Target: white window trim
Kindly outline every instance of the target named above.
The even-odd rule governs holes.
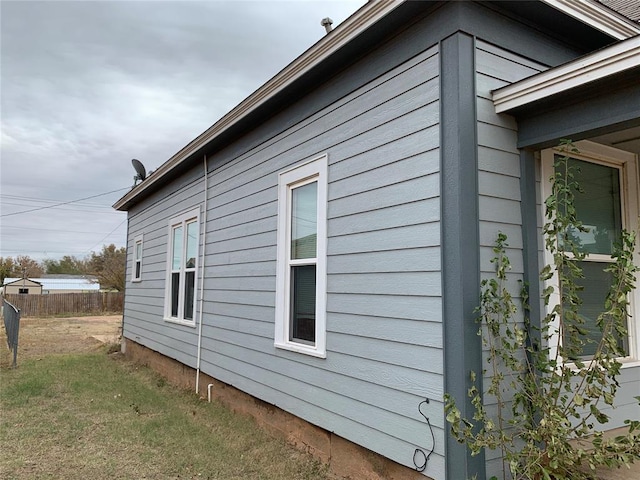
[[[279,174],[278,185],[278,215],[277,248],[276,298],[275,313],[275,347],[326,359],[326,259],[327,237],[327,182],[328,158],[326,154]],[[315,333],[315,345],[310,345],[289,340],[290,324],[290,261],[290,205],[292,187],[300,186],[317,180],[317,224]]]
[[[196,299],[198,290],[198,276],[200,244],[201,227],[200,216],[200,208],[198,208],[185,212],[170,219],[168,227],[167,240],[167,259],[165,288],[164,321],[192,327],[196,327],[196,313],[197,303]],[[184,239],[186,239],[187,231],[187,222],[195,219],[198,227],[198,236],[199,238],[196,257],[194,285],[193,312],[193,319],[190,320],[182,318],[184,310],[184,289],[180,288],[179,295],[178,310],[180,317],[171,317],[171,284],[173,245],[173,228],[181,224],[183,228]],[[184,287],[185,268],[181,263],[180,279],[181,277],[180,285]],[[186,240],[183,240],[182,254],[181,258],[184,260],[186,256]]]
[[[551,180],[554,170],[554,155],[558,154],[620,169],[621,173],[621,189],[622,229],[638,232],[640,207],[639,202],[639,196],[640,182],[636,165],[637,159],[635,154],[585,140],[574,143],[579,153],[567,153],[555,148],[541,151],[542,177],[541,185],[543,202],[551,193]],[[636,285],[636,289],[632,292],[630,300],[630,316],[628,328],[628,356],[620,359],[624,368],[640,366],[640,320],[636,314],[638,305],[640,305],[640,286]],[[560,299],[557,287],[558,283],[557,274],[545,282],[544,287],[553,286],[554,290],[545,314],[549,313],[553,307],[559,303]],[[552,331],[550,346],[557,345],[558,331],[558,324],[551,325]],[[637,266],[640,261],[640,247],[637,242],[634,254],[634,262]],[[544,249],[544,264],[552,264],[553,258],[549,251]],[[594,260],[609,260],[609,256],[593,255]],[[553,347],[550,351],[550,356],[554,357],[557,351]],[[545,222],[543,204],[541,213]]]
[[[143,236],[142,234],[134,238],[133,247],[132,263],[131,282],[134,283],[142,282],[143,251]],[[136,256],[138,243],[141,245],[141,255],[139,259]],[[138,262],[140,263],[139,276],[136,276],[136,263]]]

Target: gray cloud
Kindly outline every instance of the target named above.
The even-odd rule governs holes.
[[[0,3],[1,67],[1,210],[2,215],[47,204],[28,199],[50,199],[52,203],[80,198],[132,185],[131,157],[140,158],[149,169],[157,167],[325,34],[319,19],[330,15],[338,24],[365,1],[308,2],[232,1],[182,2],[118,1],[96,2],[4,2]],[[108,208],[124,191],[80,204],[1,218],[0,256],[27,254],[40,258],[69,254],[82,256],[105,243],[124,245],[126,228],[125,215]]]

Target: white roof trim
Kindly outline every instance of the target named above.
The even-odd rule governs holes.
[[[167,174],[206,144],[253,111],[270,98],[294,82],[308,71],[348,43],[354,38],[404,3],[407,0],[379,0],[368,2],[356,12],[291,63],[219,120],[211,127],[188,144],[163,164],[150,176],[116,202],[112,207],[119,209],[151,187]]]
[[[542,1],[566,14],[575,18],[619,40],[623,40],[640,34],[640,25],[636,25],[633,21],[615,13],[606,7],[592,0],[542,0]]]
[[[560,66],[545,71],[497,90],[493,92],[493,102],[497,113],[502,113],[587,83],[595,81],[640,65],[640,36],[613,45],[581,58]]]

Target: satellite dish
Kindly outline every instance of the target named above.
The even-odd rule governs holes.
[[[144,181],[146,177],[146,171],[144,166],[140,161],[136,159],[132,159],[132,164],[137,173],[137,174],[134,178],[134,182],[140,181]]]

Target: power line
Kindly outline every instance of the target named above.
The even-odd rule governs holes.
[[[130,189],[130,187],[125,187],[116,190],[95,195],[75,200],[57,203],[52,205],[44,206],[26,210],[4,214],[0,215],[0,217],[4,217],[33,212],[51,208],[53,208],[90,199],[99,197],[118,192],[123,190]]]
[[[17,195],[10,194],[0,193],[0,199],[3,199],[2,202],[5,203],[7,199],[13,201],[29,202],[40,203],[57,203],[61,201],[58,199],[51,199],[34,197]],[[83,203],[80,205],[85,205],[102,207],[106,205],[98,203]]]
[[[23,230],[42,231],[61,233],[67,233],[90,234],[97,234],[95,233],[102,234],[106,232],[86,231],[78,231],[63,229],[50,229],[31,227],[27,227],[11,226],[3,225],[1,230],[8,229],[19,229]]]
[[[43,204],[52,203],[47,201],[26,200],[12,199],[7,200],[3,199],[1,201],[2,205],[15,205],[24,207],[29,206],[39,206],[38,203],[41,205]],[[82,208],[102,208],[109,209],[112,207],[109,205],[103,205],[92,203],[80,203],[80,202],[73,205]],[[28,202],[36,203],[36,205],[27,205],[27,201]]]
[[[126,218],[108,234],[101,240],[95,245],[86,251],[87,255],[91,250],[99,245],[111,235],[121,226],[128,220]]]

